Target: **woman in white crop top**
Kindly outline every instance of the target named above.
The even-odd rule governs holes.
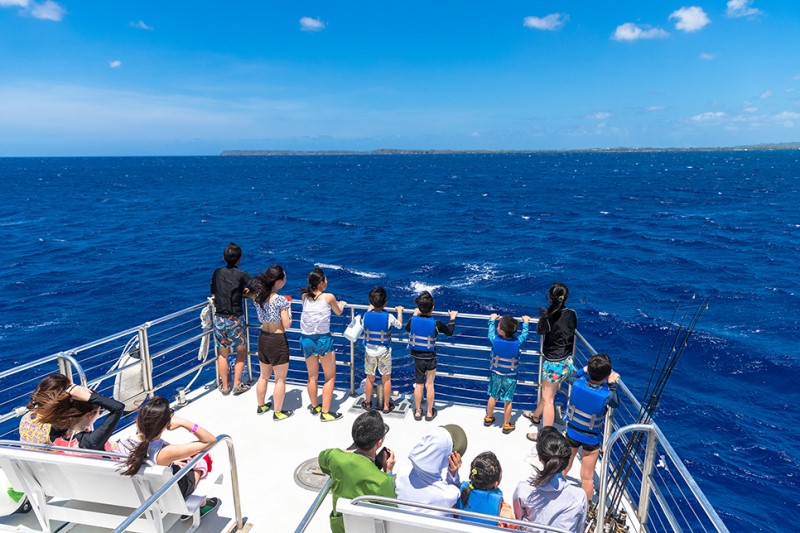
[[[335,355],[332,344],[333,339],[330,333],[330,315],[333,311],[338,317],[343,312],[346,302],[338,302],[332,294],[326,293],[327,280],[323,271],[317,267],[308,275],[308,286],[300,291],[303,295],[300,344],[305,358],[308,371],[307,388],[310,400],[309,410],[313,414],[319,413],[322,422],[339,420],[341,413],[330,411],[335,381]],[[325,378],[322,394],[322,406],[318,400],[318,376],[321,363]]]

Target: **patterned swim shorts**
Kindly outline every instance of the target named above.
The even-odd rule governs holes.
[[[553,383],[560,383],[564,381],[570,373],[572,366],[572,357],[570,356],[564,360],[556,362],[552,362],[545,360],[543,363],[543,379],[548,382]]]
[[[392,351],[390,347],[382,347],[375,349],[367,347],[365,350],[365,373],[368,375],[376,375],[376,370],[380,371],[380,376],[391,375],[392,369]]]
[[[517,383],[517,376],[513,376],[501,375],[495,372],[491,372],[490,376],[490,380],[488,388],[488,395],[491,397],[504,402],[512,402]]]
[[[243,325],[243,317],[238,317],[227,315],[215,315],[213,324],[214,328],[214,337],[217,344],[218,348],[226,348],[231,351],[235,350],[240,346],[246,344],[245,331]]]

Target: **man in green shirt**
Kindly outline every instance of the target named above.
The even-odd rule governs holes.
[[[369,410],[360,415],[354,422],[352,429],[355,450],[351,452],[335,448],[324,450],[319,455],[318,460],[321,470],[330,476],[332,481],[333,507],[330,517],[331,529],[333,533],[344,533],[344,523],[342,515],[336,511],[337,499],[342,497],[351,499],[362,495],[371,495],[396,498],[392,469],[395,464],[395,457],[393,452],[387,448],[381,449],[388,426],[384,424],[381,414],[376,410]],[[381,456],[376,464],[376,455]],[[377,465],[382,464],[382,468]]]

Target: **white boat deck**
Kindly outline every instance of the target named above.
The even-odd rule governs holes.
[[[364,410],[354,407],[355,400],[341,390],[335,391],[334,408],[344,413],[343,419],[325,423],[309,413],[305,386],[289,385],[284,409],[295,409],[295,415],[284,421],[273,421],[271,414],[256,415],[255,387],[243,395],[224,397],[215,390],[200,392],[184,407],[179,410],[180,416],[199,423],[215,434],[229,434],[234,441],[239,478],[242,512],[255,531],[293,532],[318,494],[301,487],[294,482],[294,473],[299,464],[318,455],[321,450],[332,447],[346,448],[352,443],[351,432],[352,421]],[[469,443],[460,472],[462,480],[468,479],[469,463],[479,452],[490,450],[496,453],[502,465],[504,474],[500,487],[509,503],[517,483],[531,476],[533,472],[531,461],[535,461],[534,443],[525,438],[530,424],[515,411],[517,429],[507,436],[501,433],[501,412],[497,412],[495,426],[483,427],[483,409],[437,402],[438,417],[432,422],[414,421],[411,411],[404,415],[393,413],[383,418],[390,427],[385,444],[396,453],[398,465],[407,461],[407,454],[421,434],[433,425],[458,424],[466,431]],[[219,516],[234,517],[227,452],[223,445],[212,453],[214,464],[212,473],[200,485],[198,492],[222,498]],[[328,517],[331,510],[331,499],[329,495],[306,530],[313,532],[329,532]],[[185,432],[171,432],[164,437],[169,441],[177,442],[190,436]],[[573,483],[579,484],[579,461],[575,461],[570,477]],[[269,399],[273,385],[271,381],[268,393]]]

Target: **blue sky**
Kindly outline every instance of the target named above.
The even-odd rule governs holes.
[[[604,147],[686,147],[800,141],[800,4],[797,0],[611,1],[401,2],[243,1],[223,3],[202,1],[0,0],[0,156],[97,155],[176,155],[215,154],[226,149],[350,149],[401,148],[474,149],[562,149]]]

